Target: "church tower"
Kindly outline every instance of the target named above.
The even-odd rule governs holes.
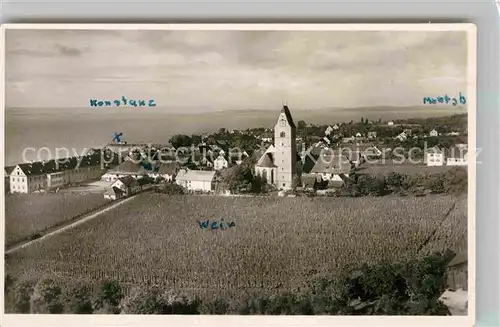
[[[274,129],[275,137],[275,159],[274,161],[276,168],[277,166],[275,184],[278,189],[292,189],[294,181],[298,173],[297,166],[296,128],[289,109],[287,105],[284,105],[279,116]]]

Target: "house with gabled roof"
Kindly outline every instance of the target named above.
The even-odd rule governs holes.
[[[430,148],[425,151],[424,160],[427,166],[443,166],[445,162],[445,155],[443,150],[436,146]]]
[[[144,166],[137,162],[127,160],[123,162],[119,165],[113,168],[108,170],[101,178],[102,180],[107,181],[115,181],[121,177],[130,176],[136,179],[143,178],[153,171],[144,168]]]
[[[429,134],[430,137],[437,137],[439,134],[437,130],[435,129],[434,129],[430,131]]]
[[[394,138],[398,140],[400,141],[403,142],[407,139],[407,134],[404,132],[401,133]]]
[[[169,162],[164,162],[155,167],[154,170],[148,173],[148,176],[154,179],[162,178],[163,180],[168,181],[172,181],[174,180],[177,173],[181,168],[181,165],[176,161],[167,161]]]
[[[138,181],[133,177],[129,175],[129,176],[120,177],[107,188],[104,194],[105,198],[117,200],[116,199],[122,197],[130,196],[137,193],[142,189]]]
[[[219,153],[218,157],[214,160],[214,170],[218,171],[228,167],[229,164],[227,159],[226,159],[222,153]]]
[[[216,171],[189,170],[183,170],[180,170],[176,178],[176,183],[184,187],[189,190],[193,191],[197,191],[208,192],[215,190],[215,181]]]
[[[311,173],[321,177],[323,180],[332,181],[342,182],[343,180],[342,175],[348,177],[351,170],[351,164],[349,159],[345,155],[326,152],[320,155],[316,160],[316,162],[310,172]]]
[[[455,146],[445,150],[446,154],[445,152],[446,158],[446,165],[449,166],[467,166],[468,162],[468,150],[469,149]]]
[[[27,193],[56,188],[64,186],[73,183],[77,183],[98,178],[103,174],[107,165],[112,165],[118,162],[118,157],[108,151],[104,152],[101,150],[91,150],[88,154],[84,156],[64,158],[55,160],[53,159],[48,161],[32,162],[16,165],[9,176],[9,185],[11,193]]]
[[[334,130],[332,126],[328,126],[325,131],[325,135],[330,135]]]

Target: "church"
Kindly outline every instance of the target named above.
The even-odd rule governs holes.
[[[274,128],[274,145],[271,145],[260,158],[255,166],[255,173],[260,176],[266,179],[267,183],[274,185],[280,190],[288,190],[292,189],[300,183],[301,171],[301,157],[297,154],[296,137],[296,127],[294,123],[288,106],[284,105],[280,113],[276,124]]]

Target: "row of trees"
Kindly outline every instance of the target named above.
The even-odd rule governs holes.
[[[387,175],[381,175],[375,176],[356,173],[352,176],[354,183],[346,183],[345,190],[349,194],[357,196],[372,195],[377,196],[381,196],[389,194],[412,194],[417,195],[429,193],[436,194],[466,194],[468,189],[468,184],[467,171],[459,167],[455,167],[445,172],[425,175],[421,174],[414,175],[410,174],[401,174],[393,172]]]
[[[7,312],[25,313],[117,314],[228,314],[309,315],[327,314],[334,315],[448,315],[449,311],[438,299],[446,287],[446,267],[453,254],[449,252],[442,254],[435,254],[419,259],[403,262],[383,262],[373,265],[365,264],[354,270],[350,270],[336,277],[308,277],[302,289],[268,296],[254,297],[239,301],[222,298],[218,298],[213,301],[202,301],[198,298],[180,294],[159,287],[142,285],[133,287],[127,291],[118,281],[105,281],[94,288],[81,284],[63,288],[51,279],[42,279],[34,285],[27,282],[17,283],[7,275],[5,284],[8,307]]]

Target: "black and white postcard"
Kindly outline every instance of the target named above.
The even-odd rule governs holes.
[[[482,152],[476,148],[476,27],[471,24],[201,24],[148,25],[4,24],[3,148],[4,182],[2,220],[4,247],[2,302],[5,326],[50,325],[91,325],[101,320],[114,325],[140,325],[181,323],[186,326],[197,323],[220,325],[272,324],[317,325],[411,325],[472,326],[474,320],[475,174]]]

